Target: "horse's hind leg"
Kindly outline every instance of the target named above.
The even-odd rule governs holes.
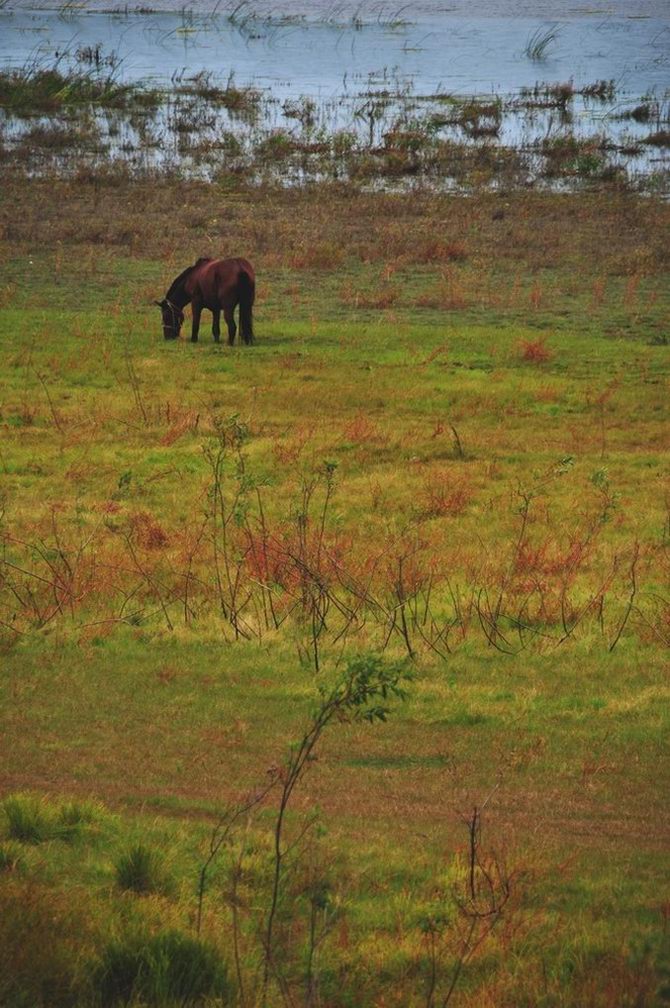
[[[212,331],[215,343],[220,343],[220,309],[213,309],[213,324]]]
[[[224,316],[228,330],[228,344],[233,346],[237,330],[236,324],[234,318],[234,308],[225,306],[224,309]]]

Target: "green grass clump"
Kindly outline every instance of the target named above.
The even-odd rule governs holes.
[[[132,937],[114,941],[104,949],[95,978],[96,992],[104,1008],[137,1000],[148,1005],[178,1004],[183,1006],[201,1003],[205,998],[218,997],[221,1005],[230,1004],[230,987],[225,964],[214,947],[176,931],[167,931],[147,939]]]
[[[115,868],[117,885],[124,891],[130,891],[143,895],[154,893],[168,893],[171,887],[169,880],[165,872],[162,858],[158,852],[139,842],[122,855],[116,863]]]
[[[7,821],[7,829],[9,838],[24,843],[38,844],[53,838],[54,832],[54,823],[52,815],[46,803],[32,796],[16,794],[9,797],[3,802],[3,808]]]
[[[6,798],[2,805],[7,822],[7,833],[9,838],[22,843],[37,844],[52,840],[72,841],[80,835],[83,829],[91,824],[98,814],[98,807],[92,802],[66,802],[55,806],[32,795],[16,794]]]
[[[97,803],[88,801],[74,801],[65,801],[60,807],[57,816],[57,822],[64,829],[74,829],[78,827],[92,824],[100,814],[100,809]]]

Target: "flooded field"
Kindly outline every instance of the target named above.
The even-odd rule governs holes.
[[[185,9],[66,4],[58,9],[41,9],[15,3],[0,10],[0,68],[4,75],[33,76],[55,68],[66,78],[83,75],[110,84],[157,90],[162,94],[141,117],[97,112],[87,118],[88,156],[103,153],[146,167],[175,166],[211,175],[226,159],[201,156],[225,148],[236,164],[253,158],[257,145],[325,144],[339,135],[341,144],[375,151],[401,132],[432,141],[496,147],[526,155],[518,177],[536,176],[540,156],[554,143],[573,145],[584,166],[602,166],[604,152],[609,168],[648,178],[668,174],[667,124],[670,107],[670,15],[665,4],[469,4],[393,6],[374,4],[287,4],[281,8],[243,0],[235,5],[202,5]],[[45,130],[64,129],[55,109],[36,121],[40,108],[19,107],[2,97],[4,146],[10,151]],[[247,96],[245,101],[219,101],[221,93]],[[290,177],[304,177],[305,164]],[[424,174],[415,164],[410,174]]]

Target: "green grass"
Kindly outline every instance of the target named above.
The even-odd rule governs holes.
[[[654,1005],[666,999],[667,847],[668,626],[667,385],[668,262],[658,232],[667,209],[622,197],[615,214],[595,198],[513,200],[507,236],[495,236],[489,201],[404,204],[329,192],[330,215],[349,236],[347,253],[328,266],[331,220],[308,194],[235,194],[223,246],[244,232],[260,277],[254,348],[213,346],[205,325],[199,344],[163,342],[153,300],[199,246],[197,231],[179,233],[179,248],[165,247],[156,206],[166,195],[146,193],[146,248],[134,256],[110,240],[95,248],[86,229],[111,227],[106,209],[94,221],[87,200],[111,201],[114,191],[78,189],[79,235],[61,211],[62,195],[41,196],[44,241],[38,252],[24,244],[32,210],[25,191],[16,190],[17,219],[6,223],[0,326],[2,519],[0,772],[5,814],[0,820],[0,1001],[9,1005],[90,1005],[130,994],[159,1005],[190,997],[153,963],[178,961],[160,943],[175,942],[195,961],[198,881],[215,823],[226,808],[270,780],[307,723],[319,690],[356,651],[408,659],[405,641],[387,614],[402,608],[397,578],[419,579],[417,610],[405,602],[415,673],[409,696],[380,726],[338,723],[328,730],[289,810],[288,833],[296,841],[313,810],[320,819],[290,860],[277,928],[292,996],[304,1002],[310,912],[326,930],[314,962],[324,1006],[425,1006],[430,968],[426,920],[441,921],[439,990],[444,994],[459,954],[458,901],[467,895],[467,817],[484,804],[483,844],[505,861],[514,883],[507,913],[464,967],[457,986],[458,1005]],[[240,987],[233,949],[233,906],[239,914],[239,969],[248,1008],[260,1002],[261,926],[271,888],[272,800],[236,826],[206,878],[199,942],[226,966],[230,989]],[[211,453],[225,442],[224,495],[232,508],[230,560],[239,561],[247,592],[259,591],[244,564],[247,531],[261,528],[257,489],[272,539],[317,564],[316,538],[356,584],[366,583],[376,602],[362,602],[330,566],[318,568],[331,595],[315,669],[311,621],[294,602],[320,585],[285,560],[266,579],[281,625],[275,627],[258,592],[245,610],[250,633],[237,639],[214,575]],[[432,262],[422,250],[435,220],[450,221],[445,238],[468,247],[465,259]],[[565,638],[558,601],[564,578],[574,611],[574,631]],[[210,194],[184,187],[185,217],[196,220]],[[499,639],[484,632],[501,590],[504,597]],[[139,197],[132,187],[116,200],[120,228]],[[360,617],[345,632],[342,606],[357,597]],[[321,240],[317,269],[304,265]],[[525,499],[529,517],[518,546]]]

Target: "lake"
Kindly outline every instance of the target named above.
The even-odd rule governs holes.
[[[325,98],[393,79],[411,82],[416,93],[512,94],[541,81],[574,81],[577,87],[602,79],[615,81],[621,100],[635,100],[648,93],[664,99],[670,86],[670,4],[640,0],[600,4],[512,2],[508,3],[458,2],[403,5],[303,3],[291,0],[281,5],[241,3],[238,7],[200,4],[183,12],[180,1],[145,14],[128,9],[109,14],[110,2],[41,9],[19,3],[0,9],[0,64],[15,66],[98,45],[105,54],[116,54],[122,79],[168,81],[177,73],[206,70],[223,79],[234,73],[237,85],[256,84],[283,96],[311,95]],[[555,33],[541,59],[532,59],[523,52],[534,33]]]

